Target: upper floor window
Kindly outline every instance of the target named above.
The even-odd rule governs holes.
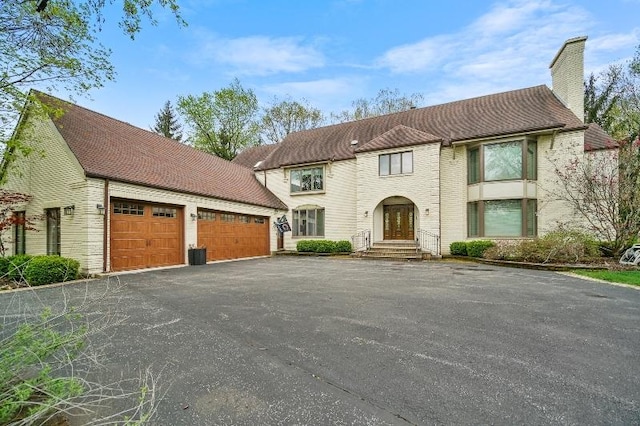
[[[315,167],[293,170],[290,171],[290,192],[293,193],[317,191],[321,191],[324,190],[324,168],[321,166]]]
[[[406,152],[379,155],[379,175],[383,176],[399,174],[406,174],[413,173],[413,151],[408,151]]]
[[[487,144],[481,145],[468,150],[468,183],[472,184],[484,181],[515,180],[520,180],[524,179],[535,180],[537,177],[537,143],[532,140],[526,139],[522,140]]]

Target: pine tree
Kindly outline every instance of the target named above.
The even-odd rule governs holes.
[[[176,114],[170,101],[167,101],[162,109],[156,116],[156,122],[152,129],[155,132],[166,137],[180,142],[182,138],[182,127],[178,120]]]

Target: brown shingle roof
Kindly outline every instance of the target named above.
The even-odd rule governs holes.
[[[278,144],[267,144],[253,147],[247,148],[240,152],[232,161],[233,163],[238,164],[253,170],[254,166],[260,161],[262,161],[268,157],[278,146]]]
[[[416,145],[434,142],[441,142],[442,139],[436,136],[403,125],[399,125],[360,146],[360,143],[354,152],[365,152]]]
[[[366,146],[368,142],[400,125],[415,129],[441,139],[444,145],[472,139],[552,129],[569,130],[585,128],[584,124],[559,100],[547,86],[542,85],[534,87],[501,93],[365,119],[290,134],[280,143],[278,147],[257,169],[269,169],[283,166],[333,160],[331,161],[355,158],[356,149],[351,145],[351,140],[359,140],[359,146]]]
[[[617,142],[601,128],[598,124],[594,123],[590,123],[585,133],[585,149],[586,151],[603,149],[614,148],[618,146]]]
[[[57,108],[62,108],[65,112],[60,118],[54,119],[54,124],[89,177],[105,178],[125,182],[267,207],[286,209],[286,205],[258,181],[251,170],[151,132],[42,93],[36,92],[43,102]]]

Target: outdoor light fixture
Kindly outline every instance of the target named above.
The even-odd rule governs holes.
[[[96,206],[97,209],[99,214],[104,215],[105,213],[105,209],[104,205],[99,203]]]
[[[369,213],[369,211],[365,211],[364,213],[364,217],[368,217]]]
[[[70,205],[63,208],[64,214],[65,215],[71,215],[74,213],[75,207],[74,205]]]
[[[430,212],[428,208],[426,209],[425,210],[425,214],[427,217],[430,213]]]
[[[194,222],[196,220],[197,216],[195,213],[191,213],[190,216]]]

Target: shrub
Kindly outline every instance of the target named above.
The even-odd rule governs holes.
[[[75,260],[58,256],[36,256],[29,262],[24,270],[24,277],[27,283],[33,286],[75,280],[78,276],[79,262]]]
[[[336,252],[341,253],[351,253],[352,251],[352,246],[350,241],[344,240],[340,240],[342,241],[337,241],[335,244]]]
[[[335,248],[335,243],[334,241],[326,240],[317,240],[313,251],[316,253],[332,253],[336,251]]]
[[[467,256],[467,243],[465,242],[452,242],[450,245],[450,251],[451,255],[462,256]]]
[[[33,255],[22,254],[24,255],[19,255],[11,256],[7,259],[9,260],[8,275],[7,273],[8,278],[14,281],[25,281],[24,269],[33,258]]]
[[[486,240],[476,240],[467,242],[467,254],[472,257],[482,257],[485,250],[495,245],[492,241]]]
[[[579,231],[562,229],[548,233],[542,237],[531,240],[512,241],[498,241],[496,245],[484,251],[484,257],[491,259],[520,261],[538,263],[572,263],[589,260],[600,255],[602,243],[599,243],[589,236]]]
[[[11,262],[9,257],[0,257],[0,278],[3,277],[8,277],[9,267]]]
[[[519,240],[497,240],[492,247],[490,247],[484,251],[483,256],[484,258],[496,260],[522,260],[522,246],[525,241]]]
[[[298,252],[328,253],[351,253],[351,243],[346,240],[339,241],[325,240],[299,240],[296,246]]]
[[[315,240],[301,240],[297,242],[296,248],[298,252],[313,252],[314,244]]]

